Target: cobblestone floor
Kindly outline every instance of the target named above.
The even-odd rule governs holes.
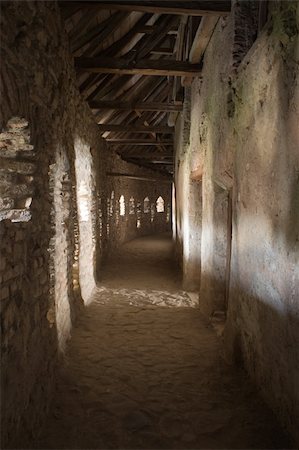
[[[93,301],[76,323],[64,364],[59,373],[56,398],[44,431],[34,448],[69,449],[238,449],[288,448],[288,443],[273,416],[243,372],[226,364],[222,357],[222,344],[211,326],[201,316],[195,304],[186,293],[180,290],[180,282],[172,262],[171,244],[165,237],[137,239],[123,246],[122,251],[113,257],[104,270],[101,285],[94,293]]]

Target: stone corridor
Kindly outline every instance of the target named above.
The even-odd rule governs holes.
[[[172,240],[164,234],[134,240],[123,245],[118,252],[111,257],[103,271],[101,286],[95,290],[92,301],[81,316],[72,332],[72,336],[63,366],[59,370],[55,400],[41,438],[29,448],[48,449],[138,449],[258,448],[287,448],[287,441],[270,411],[264,404],[242,369],[234,369],[222,359],[222,344],[211,325],[200,314],[196,304],[180,288],[179,278],[172,261]]]
[[[104,0],[0,0],[0,322],[1,336],[0,449],[79,449],[202,450],[206,449],[299,449],[299,8],[299,0]]]

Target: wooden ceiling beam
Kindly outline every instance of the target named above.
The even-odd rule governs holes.
[[[119,25],[124,18],[126,17],[126,13],[116,12],[111,16],[101,23],[86,32],[75,41],[71,43],[72,52],[76,52],[86,46],[84,45],[91,44],[95,40],[97,41],[97,45],[107,38]]]
[[[115,98],[115,94],[113,97],[113,100],[121,102],[125,101],[129,101],[134,103],[138,101],[143,101],[148,100],[148,98],[144,98],[146,93],[147,94],[153,90],[158,91],[160,85],[166,81],[166,76],[165,78],[157,77],[140,77],[140,79],[128,90],[119,97],[121,98]],[[96,114],[97,122],[109,122],[113,123],[115,118],[116,123],[121,123],[128,120],[128,116],[133,114],[133,118],[134,116],[133,111],[123,110],[114,110],[103,113],[103,110],[99,110]],[[105,100],[101,94],[99,96],[101,101]],[[126,77],[119,77],[120,80]]]
[[[174,127],[162,126],[152,126],[138,125],[116,124],[99,124],[98,127],[99,131],[104,132],[109,131],[109,132],[113,131],[117,132],[148,133],[162,133],[173,134],[174,132]]]
[[[90,1],[87,0],[83,1],[60,1],[59,5],[64,8],[68,7],[70,8],[76,6],[82,8],[92,8],[90,7],[112,10],[137,11],[161,14],[190,15],[194,16],[215,15],[227,15],[231,9],[231,2],[226,0],[213,0],[191,1],[161,1],[157,2],[149,1],[113,1],[106,0],[105,2],[101,1]]]
[[[92,91],[91,92],[86,99],[88,102],[92,100],[97,97],[103,98],[111,93],[119,89],[131,78],[130,76],[120,77],[116,75],[110,74],[107,79],[105,79]]]
[[[160,85],[166,81],[166,76],[165,78],[157,77],[142,77],[128,90],[122,94],[120,98],[115,98],[115,94],[112,99],[120,102],[127,101],[133,102],[149,100],[144,96],[153,90],[158,90]],[[132,111],[122,110],[113,110],[103,115],[103,111],[99,110],[96,115],[96,118],[103,122],[103,121],[108,122],[108,121],[113,122],[115,118],[117,122],[120,123],[127,119],[128,115],[132,114]],[[103,97],[102,92],[99,95],[101,101],[105,99]],[[126,77],[119,77],[120,80]]]
[[[174,51],[173,47],[158,47],[156,48],[150,52],[151,54],[164,55],[168,55],[168,56],[173,54],[174,52]]]
[[[138,27],[137,31],[138,33],[151,34],[155,31],[156,28],[155,25],[145,25]]]
[[[174,154],[168,153],[169,154],[158,152],[140,153],[142,152],[137,153],[135,149],[135,151],[129,154],[124,153],[126,152],[120,153],[122,157],[123,156],[133,158],[141,158],[145,160],[155,159],[155,160],[159,159],[162,160],[162,158],[168,158],[164,161],[169,161],[171,157],[172,159]]]
[[[200,75],[202,66],[199,64],[190,64],[189,62],[177,61],[172,61],[164,59],[152,60],[128,61],[124,59],[117,59],[105,57],[87,58],[89,57],[77,57],[75,60],[75,66],[77,69],[81,69],[87,72],[100,73],[113,73],[122,75],[127,74],[131,75],[136,74],[155,76],[184,76],[195,77]]]
[[[203,17],[200,22],[190,50],[189,58],[189,62],[193,64],[200,62],[209,43],[219,18],[210,16],[212,17]],[[188,77],[182,77],[181,82],[183,86],[187,86],[192,82],[192,78]]]
[[[145,35],[143,39],[138,43],[137,48],[134,48],[134,60],[145,59],[151,52],[153,50],[162,43],[167,35],[168,31],[170,31],[175,26],[177,26],[178,18],[175,16],[161,16],[155,24],[156,28],[154,35]]]
[[[201,21],[196,32],[191,48],[189,57],[189,61],[193,63],[200,62],[201,59],[211,38],[212,35],[219,18],[215,17],[204,17]]]
[[[134,27],[118,40],[116,41],[107,48],[101,52],[93,56],[117,56],[119,52],[121,52],[134,38],[138,32],[139,28],[145,25],[152,15],[149,14],[144,14],[134,26]],[[86,89],[98,80],[97,77],[101,77],[101,74],[97,74],[91,73],[87,78],[80,88],[81,91]],[[110,77],[112,75],[106,74]]]
[[[162,182],[167,183],[171,183],[172,181],[172,177],[166,178],[165,176],[164,178],[160,177],[152,178],[153,177],[139,176],[133,174],[116,172],[106,172],[106,175],[112,177],[123,177],[136,180],[143,181]]]
[[[97,109],[101,110],[106,109],[112,110],[111,109],[134,111],[162,111],[169,112],[178,111],[182,111],[183,107],[183,103],[175,104],[168,103],[148,102],[130,102],[108,101],[90,101],[89,105],[91,109]]]
[[[125,51],[124,50],[128,46],[136,39],[136,35],[140,35],[139,29],[146,25],[146,23],[152,18],[152,14],[144,14],[132,28],[123,36],[108,47],[104,50],[95,56],[116,56],[120,53]],[[143,36],[138,36],[138,42],[142,37]]]
[[[150,163],[154,164],[169,165],[173,166],[174,162],[172,161],[157,160],[153,159],[154,160],[150,160]]]
[[[119,146],[126,145],[147,146],[160,146],[161,144],[169,146],[173,146],[173,140],[167,139],[161,139],[160,141],[156,141],[143,139],[123,139],[119,138],[115,139],[111,138],[109,138],[105,140],[105,141],[110,144],[117,145],[121,145]]]

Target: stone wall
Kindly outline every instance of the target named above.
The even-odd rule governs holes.
[[[201,179],[192,178],[192,174],[198,167],[198,144],[197,140],[198,130],[197,121],[194,119],[196,115],[194,105],[198,106],[198,92],[194,89],[194,85],[198,86],[198,82],[194,82],[191,90],[186,88],[183,112],[178,118],[176,126],[175,147],[175,196],[176,234],[175,238],[176,242],[176,254],[178,261],[182,267],[184,288],[191,291],[199,289],[200,275],[200,268],[201,228],[201,192],[202,186]],[[191,122],[191,113],[193,120]]]
[[[87,302],[104,258],[113,246],[144,233],[167,230],[166,213],[156,214],[152,222],[141,212],[141,228],[136,227],[136,218],[117,223],[116,216],[108,213],[108,199],[114,191],[114,200],[123,193],[127,203],[130,195],[140,202],[148,195],[153,204],[158,195],[162,195],[166,206],[170,201],[171,190],[169,184],[158,189],[151,183],[107,177],[107,172],[141,173],[141,170],[117,159],[100,138],[91,112],[78,93],[68,41],[56,2],[17,2],[1,3],[1,82],[0,147],[1,157],[0,184],[1,192],[0,233],[1,329],[2,333],[1,368],[1,411],[3,446],[14,448],[21,445],[33,433],[38,432],[50,402],[54,385],[55,367],[70,336],[73,323],[83,304]],[[143,175],[154,177],[150,171],[142,170]]]
[[[97,206],[98,204],[97,223],[97,258],[98,258],[96,279],[101,281],[101,269],[103,257],[123,243],[129,240],[154,233],[167,232],[171,231],[171,194],[172,184],[168,181],[162,178],[155,172],[137,167],[136,165],[127,163],[121,160],[120,156],[114,155],[109,168],[109,174],[106,178],[105,185],[101,184],[98,193]],[[160,195],[164,201],[164,213],[158,213],[156,209],[156,203]],[[130,178],[123,176],[118,176],[116,174],[127,174],[137,177],[147,177],[152,180],[161,179],[160,181],[149,181]],[[149,211],[145,213],[144,206],[144,199],[149,198]],[[124,204],[124,210],[121,216],[121,199],[123,195]]]
[[[271,35],[265,30],[250,51],[239,70],[235,86],[235,112],[232,120],[235,132],[233,226],[231,277],[226,337],[230,351],[240,350],[246,368],[259,385],[287,428],[299,443],[298,423],[299,419],[299,330],[298,326],[299,308],[299,154],[299,69],[299,41],[298,36],[299,20],[296,25],[296,6],[299,19],[299,2],[281,2],[272,12]]]
[[[299,355],[298,351],[299,279],[299,223],[298,214],[299,184],[298,180],[299,156],[298,64],[299,57],[298,22],[299,13],[298,2],[270,2],[269,21],[258,36],[244,26],[246,2],[235,2],[231,16],[219,20],[205,54],[202,81],[194,81],[192,86],[190,135],[188,148],[178,148],[176,166],[181,175],[176,174],[176,183],[182,184],[181,179],[189,180],[193,169],[202,174],[202,203],[201,240],[197,244],[197,252],[201,252],[200,298],[199,302],[201,310],[208,315],[220,310],[228,313],[224,336],[228,356],[242,362],[284,425],[298,442],[299,400]],[[180,217],[189,216],[187,203],[179,201]],[[182,239],[179,249],[185,246],[190,230],[181,231]],[[252,9],[251,22],[256,25],[256,13],[253,3],[246,5]],[[182,250],[183,266],[186,262]],[[190,226],[185,218],[184,226]],[[191,145],[193,139],[197,150]]]

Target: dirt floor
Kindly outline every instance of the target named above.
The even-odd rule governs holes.
[[[242,370],[227,365],[222,357],[222,343],[211,326],[200,314],[196,304],[186,293],[180,290],[180,281],[173,262],[171,241],[163,235],[138,239],[124,245],[119,252],[112,257],[104,269],[100,287],[94,292],[93,301],[78,321],[73,333],[64,364],[59,373],[56,399],[42,436],[35,444],[35,448],[46,449],[252,449],[288,448],[288,442],[274,418]]]

